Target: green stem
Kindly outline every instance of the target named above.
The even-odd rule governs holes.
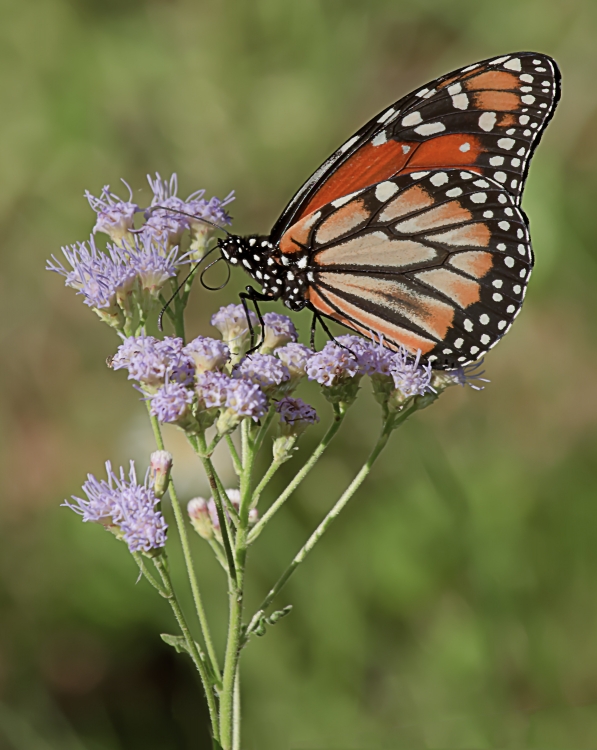
[[[171,476],[168,488],[172,506],[181,542],[187,573],[191,588],[197,614],[213,672],[217,679],[221,679],[217,656],[213,643],[194,567],[186,527],[184,518],[173,480]],[[149,402],[147,402],[149,414],[157,445],[160,450],[164,450],[164,444],[159,423],[156,417],[151,415]]]
[[[294,571],[303,561],[330,526],[355,493],[369,473],[373,464],[385,446],[393,429],[406,419],[417,408],[414,406],[398,418],[391,414],[384,422],[382,431],[378,440],[368,459],[346,490],[297,554],[265,598],[260,607],[253,617],[247,628],[244,640],[245,644],[249,635],[256,626],[271,603],[286,583]]]
[[[199,433],[191,442],[202,463],[209,482],[216,507],[224,549],[228,565],[228,569],[229,577],[233,583],[236,579],[236,568],[232,546],[232,541],[233,537],[231,531],[229,521],[224,510],[224,501],[220,493],[213,466],[210,460],[207,456],[207,446],[204,433]]]
[[[251,507],[255,507],[257,504],[264,489],[283,463],[283,461],[273,461],[259,483],[253,494],[251,503]]]
[[[263,441],[276,413],[274,404],[272,405],[261,426],[255,440],[255,450],[258,451],[261,449]]]
[[[253,528],[248,538],[248,545],[252,544],[259,536],[268,522],[296,489],[307,475],[319,459],[339,429],[346,414],[338,412],[333,422],[310,458],[297,473],[286,488],[277,499],[264,514],[257,524]]]
[[[200,675],[205,691],[212,728],[215,737],[219,742],[218,714],[216,700],[206,667],[201,658],[195,642],[192,637],[182,611],[175,595],[167,568],[162,557],[156,557],[153,561],[160,575],[164,588],[164,596],[168,600],[185,640],[188,651]]]
[[[240,745],[241,734],[240,730],[241,726],[241,706],[240,683],[240,673],[239,666],[238,664],[235,678],[233,702],[233,722],[232,745],[232,750],[241,750]]]
[[[165,591],[153,577],[149,571],[146,566],[142,555],[137,552],[133,552],[132,555],[136,562],[140,570],[143,575],[147,580],[163,597],[167,598]]]
[[[235,717],[235,692],[239,678],[238,673],[238,666],[241,644],[245,564],[246,560],[249,510],[251,503],[251,482],[255,456],[255,442],[251,434],[251,426],[246,419],[242,424],[242,471],[240,479],[240,520],[235,543],[235,558],[237,573],[235,585],[231,586],[229,594],[229,625],[223,676],[223,685],[220,697],[220,730],[222,747],[226,750],[233,750],[233,738],[240,730],[240,724],[235,728],[235,722],[239,721],[241,717]]]
[[[242,464],[235,445],[232,439],[231,435],[227,434],[226,439],[229,449],[230,453],[233,463],[234,470],[237,476],[240,477],[242,470]]]

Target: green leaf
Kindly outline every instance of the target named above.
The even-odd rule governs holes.
[[[185,638],[182,636],[177,636],[169,634],[163,633],[159,635],[163,641],[174,648],[178,653],[189,653]]]

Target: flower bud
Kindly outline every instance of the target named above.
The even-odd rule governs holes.
[[[150,466],[150,474],[153,484],[154,493],[159,499],[163,496],[168,487],[173,459],[172,455],[168,452],[164,450],[159,450],[151,453]]]
[[[214,528],[207,501],[204,498],[198,497],[189,501],[187,508],[188,514],[194,529],[203,538],[207,540],[214,538]]]

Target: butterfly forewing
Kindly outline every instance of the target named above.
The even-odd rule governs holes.
[[[296,223],[284,236],[281,246],[290,258],[294,248],[308,249],[311,274],[310,303],[319,311],[372,338],[382,337],[389,347],[404,346],[413,353],[419,349],[434,367],[451,368],[476,360],[502,338],[520,309],[533,263],[533,257],[525,219],[514,198],[500,184],[467,170],[435,170],[401,175],[325,205]]]
[[[519,205],[529,160],[559,99],[559,73],[555,62],[548,56],[535,53],[517,53],[487,60],[460,69],[441,77],[395,103],[365,125],[324,163],[296,194],[282,214],[271,234],[272,241],[278,242],[286,230],[298,220],[340,197],[400,174],[427,169],[466,168],[497,181]]]

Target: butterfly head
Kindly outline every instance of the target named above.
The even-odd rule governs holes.
[[[262,293],[276,299],[283,295],[285,274],[278,260],[279,253],[266,236],[251,236],[245,237],[230,235],[225,238],[218,240],[218,245],[225,260],[232,265],[241,266],[262,288]]]

